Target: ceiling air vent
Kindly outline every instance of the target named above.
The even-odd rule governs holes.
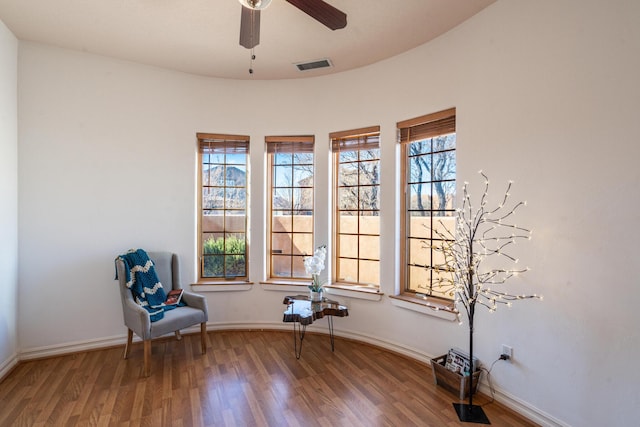
[[[314,61],[309,62],[299,63],[294,64],[298,69],[300,71],[307,71],[315,69],[323,68],[332,67],[332,66],[331,62],[327,59],[323,59]]]

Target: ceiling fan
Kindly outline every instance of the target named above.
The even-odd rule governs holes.
[[[240,45],[248,49],[252,49],[259,44],[260,28],[260,11],[268,6],[272,0],[239,0],[243,7],[242,9],[240,33]],[[322,0],[286,0],[287,2],[296,7],[332,30],[340,29],[345,27],[347,23],[347,18],[346,14]]]

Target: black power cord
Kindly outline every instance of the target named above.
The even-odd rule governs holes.
[[[491,372],[493,368],[496,363],[502,360],[506,361],[510,360],[510,356],[506,354],[501,354],[500,357],[493,362],[488,370],[485,368],[481,368],[481,370],[485,371],[487,376],[487,383],[488,383],[491,396],[491,401],[479,406],[484,406],[493,403],[495,400],[495,391],[491,379]]]

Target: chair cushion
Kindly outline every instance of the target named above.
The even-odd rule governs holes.
[[[172,333],[178,330],[187,328],[195,324],[206,322],[206,316],[203,310],[187,306],[179,307],[169,311],[165,311],[164,318],[155,322],[151,323],[150,339],[153,339],[169,333]]]

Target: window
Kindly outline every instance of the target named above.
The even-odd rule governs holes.
[[[330,134],[334,156],[334,205],[335,209],[334,232],[334,276],[336,282],[347,284],[379,287],[380,231],[379,203],[380,169],[379,126]]]
[[[312,255],[314,251],[314,237],[313,233],[314,219],[314,136],[302,136],[300,137],[266,137],[269,171],[268,169],[268,186],[270,190],[268,214],[269,220],[267,242],[269,248],[268,255],[268,279],[311,279],[305,272],[303,261],[304,255]]]
[[[451,277],[445,268],[442,253],[432,249],[443,243],[433,230],[448,230],[453,237],[455,230],[456,160],[455,108],[447,110],[398,123],[403,163],[404,209],[405,213],[402,226],[405,239],[405,246],[402,255],[404,268],[401,281],[404,285],[403,294],[423,295],[453,299],[450,289],[439,286],[439,278]]]
[[[248,279],[247,203],[249,136],[242,136],[198,133],[200,175],[201,179],[199,205],[199,255],[200,265],[199,278],[205,280]]]

